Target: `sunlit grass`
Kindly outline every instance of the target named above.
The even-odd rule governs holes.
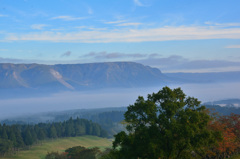
[[[45,141],[41,144],[32,146],[29,150],[20,151],[17,155],[15,155],[9,156],[4,158],[7,159],[44,159],[44,158],[48,151],[49,152],[55,151],[62,152],[66,149],[74,146],[78,146],[80,145],[86,147],[98,147],[103,150],[104,149],[108,147],[111,147],[111,140],[105,138],[101,138],[94,136],[83,136],[81,137],[70,137],[58,139],[51,140]]]

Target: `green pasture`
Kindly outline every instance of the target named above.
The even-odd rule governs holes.
[[[32,146],[31,146],[29,150],[23,150],[18,152],[17,154],[4,157],[6,159],[44,159],[44,158],[48,151],[49,152],[56,151],[61,152],[68,148],[75,146],[79,146],[80,145],[86,147],[98,147],[103,150],[104,148],[111,147],[112,141],[108,139],[94,136],[83,136],[81,137],[70,137],[57,139],[45,141],[40,144]]]

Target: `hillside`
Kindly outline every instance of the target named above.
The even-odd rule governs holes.
[[[65,90],[79,90],[95,88],[118,87],[141,87],[154,85],[166,82],[166,77],[162,74],[160,70],[146,66],[137,63],[129,62],[111,62],[107,63],[101,63],[79,64],[65,64],[53,65],[31,64],[0,64],[0,89],[17,89],[21,88],[34,89]]]
[[[223,100],[220,100],[211,102],[207,102],[203,104],[207,106],[206,107],[212,112],[216,112],[220,114],[218,115],[230,115],[231,113],[240,114],[240,99],[227,99]]]
[[[238,108],[239,107],[240,109],[240,99],[224,99],[226,100],[221,100],[210,102],[204,103],[207,105],[218,105],[222,107],[233,107]]]

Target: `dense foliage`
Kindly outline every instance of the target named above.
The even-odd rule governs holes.
[[[212,120],[209,124],[209,129],[212,130],[216,131],[220,131],[222,136],[222,140],[218,140],[216,144],[212,146],[207,146],[206,149],[208,158],[226,158],[230,156],[240,154],[240,115],[238,114],[232,114],[228,116],[222,116],[218,117],[214,120]]]
[[[8,152],[9,152],[17,150],[21,148],[24,148],[38,142],[39,141],[49,138],[54,138],[69,137],[85,135],[93,135],[101,137],[106,137],[107,135],[106,131],[101,128],[98,124],[92,122],[85,119],[78,119],[80,118],[74,119],[70,118],[69,120],[63,122],[45,123],[41,123],[33,125],[7,125],[3,124],[2,126],[0,123],[0,152],[2,156]]]
[[[114,150],[108,155],[112,155],[118,159],[150,159],[158,159],[191,158],[194,152],[199,152],[193,155],[197,155],[200,153],[205,155],[205,151],[202,151],[202,147],[206,145],[211,145],[215,142],[216,132],[208,130],[208,124],[211,118],[206,112],[204,106],[201,106],[199,101],[195,98],[186,96],[180,88],[172,89],[165,87],[157,93],[149,94],[146,100],[140,96],[133,105],[130,105],[125,115],[126,127],[129,133],[121,132],[116,135],[113,144]]]
[[[124,115],[125,111],[121,110],[116,111],[110,110],[106,110],[106,112],[100,112],[103,110],[96,110],[94,111],[76,111],[72,113],[67,113],[59,115],[55,115],[55,119],[53,120],[62,121],[68,119],[71,117],[75,118],[80,117],[84,119],[90,120],[97,123],[104,129],[108,132],[109,136],[110,137],[123,130],[123,126],[119,123],[124,120]]]
[[[101,159],[99,158],[104,159],[103,156],[110,151],[107,148],[106,150],[102,152],[99,148],[96,147],[92,148],[87,148],[80,146],[74,146],[76,147],[69,148],[65,150],[66,151],[61,153],[57,152],[48,152],[48,153],[45,158],[46,159]]]

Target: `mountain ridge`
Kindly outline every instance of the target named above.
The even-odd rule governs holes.
[[[184,84],[193,83],[197,84],[223,82],[240,82],[240,71],[230,72],[208,73],[163,73],[157,68],[153,68],[149,66],[145,66],[142,64],[134,62],[104,62],[102,63],[69,64],[61,64],[49,65],[32,63],[34,64],[22,64],[0,63],[0,93],[4,95],[7,91],[11,92],[12,90],[20,92],[23,90],[35,92],[55,92],[68,90],[69,91],[89,90],[105,88],[131,88],[155,86],[162,86],[172,84]]]
[[[14,64],[8,63],[0,64],[0,89],[5,88],[23,88],[40,89],[45,87],[49,87],[61,89],[73,90],[77,90],[85,88],[117,87],[131,87],[148,86],[163,83],[167,81],[167,78],[163,75],[159,69],[149,67],[138,63],[130,62],[107,62],[105,63],[74,64],[59,64],[53,65],[35,64]]]

